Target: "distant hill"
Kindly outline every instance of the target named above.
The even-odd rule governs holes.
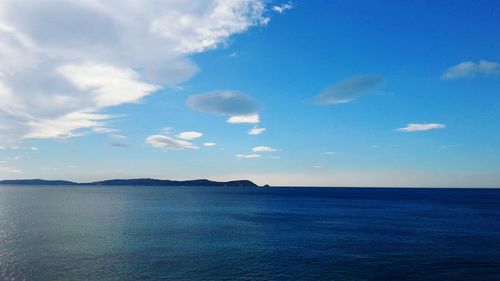
[[[225,186],[230,187],[230,186],[237,187],[258,187],[256,184],[248,180],[238,180],[234,181],[220,182],[203,179],[180,181],[164,180],[144,178],[142,179],[117,179],[85,183],[78,183],[70,181],[56,180],[29,179],[13,180],[4,180],[0,181],[0,185],[73,185],[102,186],[196,186],[219,187]]]

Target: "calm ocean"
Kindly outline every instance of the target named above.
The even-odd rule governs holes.
[[[0,280],[93,280],[337,280],[341,281],[394,280],[500,280],[500,190],[448,189],[376,189],[286,188],[259,189],[254,188],[172,187],[50,187],[0,186]]]

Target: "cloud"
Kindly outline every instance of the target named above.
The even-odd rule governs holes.
[[[260,121],[260,116],[257,114],[253,114],[251,115],[241,115],[231,116],[226,122],[233,124],[247,123],[250,124],[258,124]]]
[[[252,149],[252,151],[257,152],[273,152],[277,150],[275,149],[270,147],[264,146],[257,146]]]
[[[147,137],[146,142],[156,148],[164,150],[175,150],[194,149],[198,149],[198,147],[191,143],[186,141],[173,138],[168,136],[160,135],[152,135],[152,136]]]
[[[112,147],[123,148],[127,148],[131,147],[130,145],[121,143],[110,143],[109,145]]]
[[[240,115],[251,115],[257,113],[259,105],[255,100],[237,91],[228,91],[217,91],[196,95],[190,96],[187,101],[187,105],[192,109],[197,111],[214,114],[235,116]]]
[[[285,12],[287,10],[289,10],[293,8],[293,4],[290,2],[289,2],[278,6],[278,5],[272,7],[272,10],[281,14]]]
[[[446,125],[434,123],[424,124],[420,124],[413,123],[409,124],[405,127],[396,129],[396,131],[409,132],[426,131],[436,129],[441,129],[446,128]]]
[[[190,132],[184,132],[180,133],[175,137],[186,140],[190,140],[202,137],[203,135],[203,134],[199,132],[192,131]]]
[[[484,60],[482,60],[477,63],[470,61],[463,62],[449,68],[445,71],[441,77],[442,79],[447,80],[458,79],[462,78],[473,77],[481,74],[486,75],[496,74],[500,74],[500,65],[495,62],[491,62]]]
[[[255,127],[251,129],[248,132],[249,135],[257,135],[262,134],[265,130],[266,132],[266,128],[261,128]]]
[[[203,146],[207,147],[211,147],[216,146],[216,143],[210,142],[207,142],[203,143]]]
[[[381,77],[373,75],[361,75],[349,78],[331,86],[316,97],[315,102],[321,105],[332,105],[346,103],[350,102],[359,96],[371,90],[375,89],[383,84],[385,80]]]
[[[241,159],[245,159],[260,158],[261,156],[262,155],[254,154],[239,154],[235,156],[236,158]]]
[[[110,135],[109,137],[114,140],[127,140],[128,138],[127,136],[118,134],[112,134],[114,135]]]
[[[84,0],[48,0],[40,1],[18,0],[2,0],[0,6],[0,145],[10,146],[23,139],[40,138],[64,138],[80,136],[96,128],[106,128],[106,122],[115,116],[101,113],[112,107],[141,102],[143,98],[162,88],[172,87],[188,80],[198,72],[198,66],[191,61],[191,55],[213,49],[225,44],[232,35],[244,32],[250,28],[267,24],[269,19],[265,14],[266,8],[263,0],[211,0],[192,2],[163,0],[152,1],[114,0],[106,1]],[[248,114],[244,112],[230,115]]]
[[[323,153],[325,154],[323,155],[334,155],[337,153],[333,151],[328,151]]]

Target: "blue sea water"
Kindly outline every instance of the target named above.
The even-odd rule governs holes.
[[[252,188],[174,187],[54,187],[0,186],[0,280],[278,280],[481,280],[500,280],[500,190],[458,189],[394,189],[282,188],[260,189]]]

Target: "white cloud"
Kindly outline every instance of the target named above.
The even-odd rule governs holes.
[[[495,62],[491,62],[484,60],[482,60],[477,63],[470,61],[463,62],[449,68],[445,71],[441,78],[446,80],[457,79],[476,76],[477,75],[482,74],[486,75],[490,74],[500,74],[500,65]]]
[[[252,149],[252,151],[257,152],[273,152],[277,150],[275,149],[270,147],[264,146],[257,146]]]
[[[40,149],[38,148],[33,146],[29,148],[29,149],[33,151],[37,151]]]
[[[239,154],[235,156],[236,158],[241,159],[245,159],[260,158],[261,156],[262,155],[254,154]]]
[[[251,115],[239,115],[231,116],[226,122],[233,124],[247,123],[250,124],[257,124],[260,122],[260,118],[258,114],[253,114]]]
[[[86,131],[106,127],[106,122],[114,116],[101,113],[109,108],[127,103],[138,103],[143,98],[162,88],[174,86],[187,80],[198,72],[198,67],[190,60],[191,54],[205,51],[225,44],[231,35],[243,32],[254,26],[265,25],[269,20],[265,15],[265,5],[263,0],[211,0],[191,2],[166,0],[150,1],[120,0],[99,1],[93,0],[2,0],[0,7],[0,145],[10,146],[25,138],[64,138],[84,135]]]
[[[412,124],[409,124],[405,127],[396,129],[396,131],[409,132],[426,131],[436,129],[441,129],[446,128],[446,125],[434,123],[422,124],[410,123]]]
[[[127,140],[128,138],[127,136],[118,134],[112,134],[114,135],[110,135],[109,137],[114,140]]]
[[[189,131],[191,132],[184,132],[180,133],[175,137],[186,140],[190,140],[202,137],[203,135],[202,133],[193,131]]]
[[[285,12],[287,10],[289,10],[293,8],[293,4],[290,2],[279,5],[277,5],[272,7],[272,10],[281,14]]]
[[[203,142],[203,146],[210,147],[216,146],[216,143],[210,142],[205,142],[204,144]]]
[[[325,154],[323,155],[334,155],[337,153],[333,151],[328,151],[323,153]]]
[[[315,100],[317,104],[326,105],[333,105],[345,103],[349,103],[357,97],[377,88],[383,84],[385,80],[381,77],[373,75],[360,75],[358,76],[354,76],[345,80],[339,82],[331,86],[327,89],[317,96]]]
[[[266,128],[261,128],[255,127],[251,129],[248,132],[249,135],[257,135],[262,134],[265,130],[266,132]]]
[[[194,149],[198,149],[198,147],[191,143],[186,141],[173,138],[168,136],[160,135],[152,135],[152,136],[147,137],[146,142],[156,148],[164,150],[173,150]]]

